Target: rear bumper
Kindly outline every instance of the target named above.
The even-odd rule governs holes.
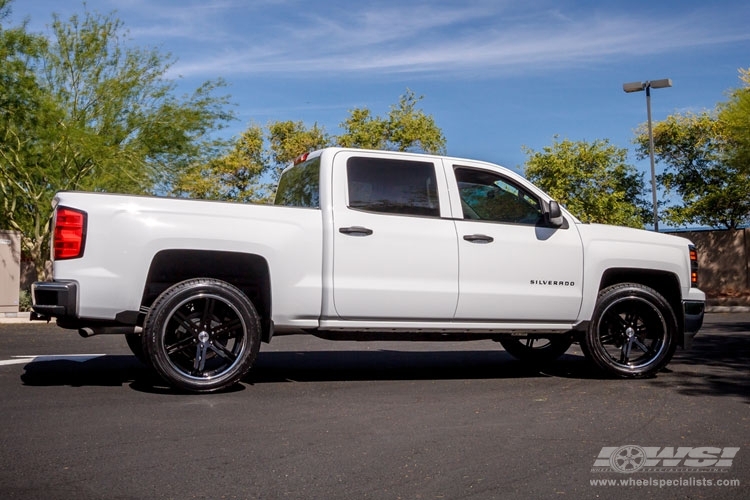
[[[703,325],[705,310],[705,301],[683,301],[684,319],[683,347],[687,349],[691,347],[693,339]]]
[[[55,317],[57,325],[63,328],[78,330],[81,335],[85,337],[102,333],[135,333],[140,312],[136,311],[132,312],[126,311],[117,314],[114,320],[90,318],[79,318],[78,313],[78,283],[71,281],[54,281],[52,282],[37,282],[32,284],[31,290],[33,311],[30,319],[48,321]]]
[[[54,281],[52,282],[36,282],[31,285],[32,308],[36,315],[35,319],[66,318],[77,317],[78,283],[70,281]]]

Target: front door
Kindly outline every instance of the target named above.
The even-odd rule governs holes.
[[[544,224],[541,200],[518,182],[497,172],[470,167],[454,166],[464,218],[456,222],[459,248],[459,284],[460,298],[455,318],[462,321],[533,322],[573,321],[577,318],[582,299],[583,255],[582,244],[575,226],[553,227]]]

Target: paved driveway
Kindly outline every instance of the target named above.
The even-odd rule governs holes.
[[[691,351],[679,351],[667,370],[650,380],[623,381],[603,378],[581,356],[577,345],[549,368],[539,372],[511,359],[497,344],[489,341],[458,343],[332,342],[306,337],[279,337],[263,347],[254,370],[236,390],[214,395],[180,395],[167,389],[130,355],[122,338],[106,336],[84,339],[50,325],[0,324],[0,415],[0,497],[26,499],[178,498],[236,499],[561,498],[745,498],[750,478],[750,314],[711,315]],[[709,462],[713,456],[729,462],[720,472],[683,467],[691,452]],[[644,460],[658,456],[662,471],[647,470]],[[664,457],[671,457],[681,465],[665,467]],[[719,481],[740,482],[740,486],[715,486]]]

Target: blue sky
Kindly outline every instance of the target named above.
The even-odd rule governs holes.
[[[654,121],[673,113],[713,109],[729,89],[739,87],[738,69],[750,67],[750,4],[747,0],[681,1],[466,0],[462,1],[244,0],[88,0],[88,9],[104,14],[115,13],[124,23],[135,46],[159,48],[177,58],[169,76],[179,79],[180,92],[190,92],[206,79],[225,78],[240,119],[227,133],[235,136],[250,124],[281,120],[301,120],[310,125],[316,122],[334,135],[352,108],[365,106],[382,116],[408,87],[425,98],[420,105],[443,130],[450,155],[482,159],[518,169],[526,160],[522,145],[538,150],[553,143],[554,137],[591,141],[602,138],[632,151],[633,130],[646,120],[645,93],[624,94],[623,82],[672,78],[674,87],[652,91],[652,109]],[[83,3],[72,0],[16,0],[11,4],[13,24],[27,17],[31,31],[45,32],[55,11],[65,19],[84,10]],[[632,159],[632,163],[645,172],[649,163]]]

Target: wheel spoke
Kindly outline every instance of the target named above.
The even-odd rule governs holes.
[[[237,357],[233,352],[226,348],[226,346],[217,342],[211,343],[208,347],[220,356],[231,363],[236,362]]]
[[[624,321],[627,329],[627,327],[631,327],[634,325],[638,322],[638,317],[637,313],[631,310],[626,313]]]
[[[204,372],[207,350],[207,344],[202,342],[197,345],[195,358],[194,359],[193,370],[196,375],[200,375]]]
[[[623,363],[628,363],[633,343],[634,337],[630,337],[623,345],[621,349],[621,353],[620,362]]]
[[[238,317],[230,321],[224,321],[219,325],[212,329],[212,338],[216,339],[221,337],[222,339],[231,337],[230,333],[237,329],[242,327],[242,322]]]
[[[603,334],[600,336],[600,340],[603,345],[608,344],[613,344],[615,343],[616,335],[608,331],[607,333]]]
[[[629,315],[630,314],[626,313],[624,318],[621,314],[615,314],[615,318],[616,318],[620,328],[623,331],[627,329],[630,324],[630,320]]]
[[[187,331],[196,336],[199,331],[199,325],[196,325],[194,321],[189,317],[185,315],[179,310],[174,312],[173,318],[175,319],[179,326],[181,326]]]
[[[641,350],[645,353],[648,354],[653,354],[653,351],[639,340],[638,339],[634,337],[633,343]]]
[[[166,354],[170,356],[176,353],[184,350],[192,346],[194,342],[194,338],[191,336],[187,336],[169,345],[165,345]]]
[[[204,305],[203,311],[201,319],[201,327],[205,329],[209,328],[211,324],[211,318],[213,317],[213,313],[216,302],[214,299],[206,299]]]
[[[648,337],[650,332],[649,328],[645,325],[641,324],[640,323],[636,329],[636,333],[639,338],[646,338]]]

